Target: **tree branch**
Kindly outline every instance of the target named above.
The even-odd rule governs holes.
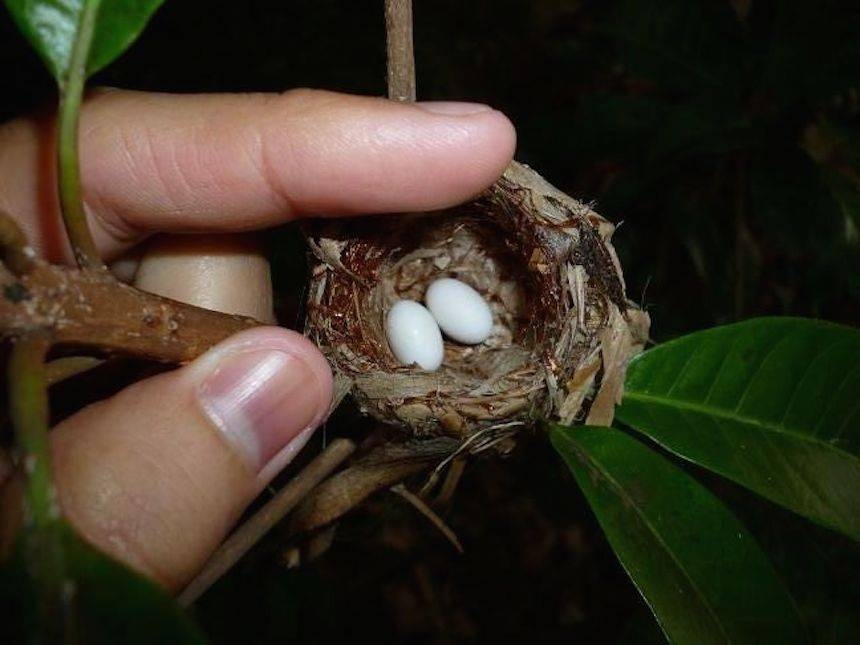
[[[19,276],[0,265],[0,337],[9,338],[38,329],[50,333],[53,344],[80,348],[101,353],[126,355],[166,362],[182,363],[191,360],[213,345],[237,332],[261,324],[253,319],[206,310],[140,291],[118,281],[106,271],[90,269],[69,269],[34,260],[29,272]]]

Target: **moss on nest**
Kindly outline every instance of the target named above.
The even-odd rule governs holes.
[[[308,236],[315,259],[310,282],[306,332],[326,354],[333,368],[339,397],[350,392],[364,412],[420,436],[444,434],[466,439],[478,433],[496,442],[541,419],[571,422],[608,423],[621,392],[627,361],[644,346],[649,326],[648,316],[625,298],[622,271],[609,238],[615,228],[587,206],[558,191],[528,167],[514,162],[495,185],[467,205],[439,213],[323,223]],[[405,297],[421,301],[428,285],[439,277],[454,277],[471,285],[482,294],[493,310],[494,326],[490,338],[477,347],[446,341],[444,365],[435,373],[400,365],[389,349],[384,330],[385,315],[394,302]]]

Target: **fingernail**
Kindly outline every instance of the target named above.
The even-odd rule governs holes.
[[[306,429],[321,422],[329,403],[323,400],[323,389],[316,375],[302,359],[282,351],[272,350],[257,350],[228,355],[199,388],[198,397],[203,409],[228,440],[250,459],[258,472],[283,448]]]
[[[425,101],[423,102],[416,102],[416,106],[430,113],[451,116],[467,116],[490,112],[493,108],[487,105],[476,103],[445,101]]]

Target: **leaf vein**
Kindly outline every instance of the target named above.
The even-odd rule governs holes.
[[[669,399],[662,396],[629,391],[625,394],[625,398],[647,404],[654,404],[673,409],[684,409],[702,414],[758,427],[764,430],[789,437],[799,441],[808,442],[843,455],[847,455],[860,462],[854,454],[833,445],[814,436],[798,432],[790,428],[751,417],[746,417],[740,414],[735,410],[727,410],[706,405],[696,402],[673,399]]]
[[[634,511],[659,545],[669,557],[683,577],[687,580],[692,590],[699,599],[702,605],[710,615],[728,644],[731,642],[725,627],[720,620],[718,615],[709,602],[705,595],[682,565],[656,528],[652,524],[645,513],[637,503],[607,470],[603,468],[601,463],[592,457],[587,451],[582,449],[574,440],[566,436],[562,435],[575,451],[584,456],[615,490],[617,495],[625,501]]]

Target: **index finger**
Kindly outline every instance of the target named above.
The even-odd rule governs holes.
[[[172,95],[111,90],[99,93],[86,102],[81,121],[81,155],[84,198],[96,242],[106,258],[113,257],[152,232],[245,231],[274,225],[305,215],[341,215],[432,210],[464,202],[496,180],[512,157],[515,144],[514,129],[505,116],[484,105],[461,103],[396,103],[382,99],[307,90],[290,91],[284,94]],[[0,207],[17,218],[36,247],[53,260],[69,256],[56,199],[51,124],[23,118],[0,127]]]

